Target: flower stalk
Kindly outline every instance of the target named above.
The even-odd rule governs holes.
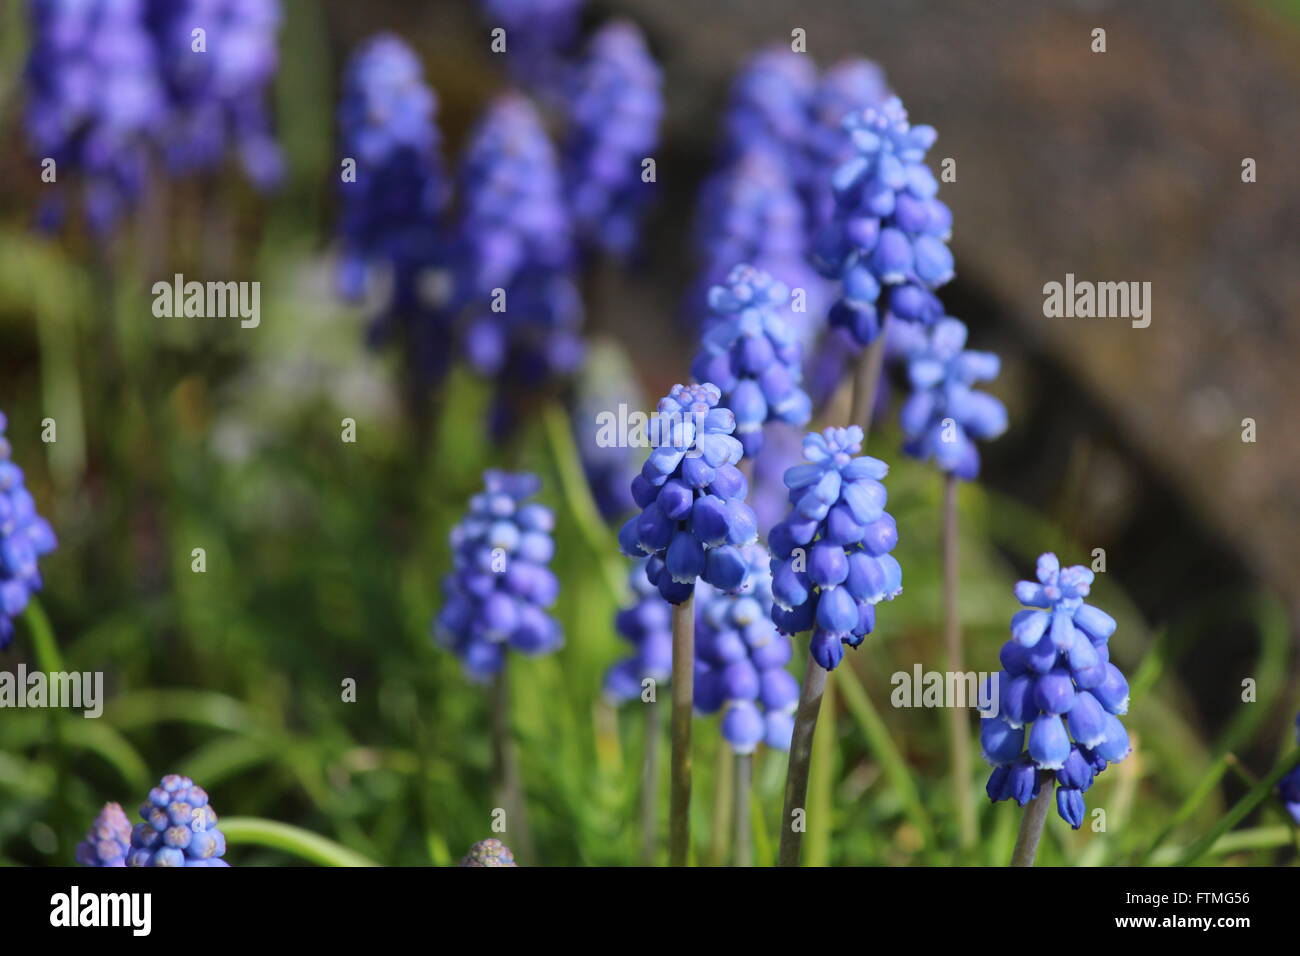
[[[790,750],[778,861],[778,866],[789,867],[798,866],[803,833],[806,829],[806,802],[814,734],[828,674],[810,655],[806,664]]]
[[[958,604],[959,577],[957,497],[958,479],[949,472],[944,479],[943,532],[942,546],[943,550],[945,622],[944,631],[949,674],[963,674],[963,653]],[[971,785],[971,757],[969,736],[964,708],[950,706],[950,765],[953,777],[953,797],[957,811],[960,845],[963,852],[970,852],[977,840],[975,811]]]
[[[1039,774],[1044,778],[1040,782],[1041,788],[1038,794],[1030,803],[1023,816],[1013,853],[1010,865],[1014,867],[1033,867],[1047,815],[1053,802],[1053,782],[1050,774]]]
[[[669,864],[675,867],[687,865],[689,853],[689,818],[691,787],[691,734],[694,675],[694,597],[692,584],[692,594],[682,603],[673,605],[673,653],[672,676],[670,820],[669,825]]]

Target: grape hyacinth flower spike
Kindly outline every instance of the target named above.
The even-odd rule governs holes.
[[[1278,786],[1279,794],[1285,808],[1298,827],[1300,824],[1300,764],[1290,770],[1279,782]],[[1300,713],[1296,719],[1296,735],[1297,743],[1300,743]]]
[[[772,619],[784,634],[812,632],[791,747],[785,799],[785,821],[805,805],[813,735],[828,672],[841,663],[844,645],[858,647],[875,626],[875,606],[882,600],[893,600],[902,590],[902,569],[891,553],[899,538],[895,521],[884,509],[888,495],[882,482],[889,467],[878,459],[861,455],[863,432],[857,425],[807,434],[802,447],[807,462],[788,469],[784,477],[791,501],[790,515],[770,531],[773,604]],[[801,834],[790,827],[783,829],[778,860],[782,866],[798,865]]]
[[[1119,717],[1128,712],[1128,682],[1109,658],[1108,641],[1117,624],[1110,615],[1085,602],[1095,575],[1086,566],[1061,567],[1055,554],[1045,553],[1037,561],[1037,581],[1018,581],[1014,594],[1025,607],[1012,618],[1010,639],[999,653],[1003,669],[997,674],[997,712],[981,717],[981,741],[984,757],[993,767],[986,790],[993,801],[1013,799],[1022,807],[1036,800],[1024,819],[1012,863],[1021,866],[1032,865],[1054,782],[1057,813],[1075,829],[1081,826],[1086,810],[1083,796],[1099,772],[1130,754],[1129,737]]]
[[[76,849],[76,860],[80,865],[94,867],[125,867],[131,847],[132,826],[119,803],[111,802],[106,804],[95,819],[84,840]]]
[[[632,495],[643,513],[630,519],[619,532],[619,545],[625,555],[639,558],[650,554],[645,575],[673,607],[672,692],[672,759],[669,849],[670,865],[685,866],[689,849],[690,741],[694,671],[694,597],[697,578],[723,591],[735,591],[744,585],[747,564],[740,548],[757,540],[756,518],[744,500],[748,482],[737,466],[743,454],[742,443],[732,435],[737,425],[733,412],[720,404],[721,392],[715,384],[676,385],[661,401],[650,423],[651,452],[640,473],[632,482]]]
[[[713,313],[704,332],[701,349],[691,370],[697,380],[714,382],[721,389],[723,401],[736,415],[736,435],[750,459],[763,449],[763,425],[776,421],[795,426],[805,426],[811,416],[811,401],[802,387],[801,348],[784,316],[790,288],[767,273],[748,265],[738,265],[730,272],[725,283],[710,290],[709,303]]]
[[[512,851],[499,840],[494,838],[490,838],[478,842],[472,845],[466,855],[460,862],[459,867],[517,867]]]
[[[43,583],[37,562],[40,557],[53,551],[58,543],[49,523],[37,513],[33,497],[26,487],[22,469],[11,460],[12,449],[6,437],[7,419],[0,411],[0,651],[12,641],[14,633],[13,620],[27,608],[33,594],[41,590]]]
[[[128,867],[155,867],[228,867],[228,863],[222,859],[226,848],[225,837],[217,827],[218,818],[210,805],[207,793],[189,778],[174,773],[163,777],[159,785],[151,790],[146,801],[139,808],[144,822],[136,824],[131,834],[131,851],[128,857]]]

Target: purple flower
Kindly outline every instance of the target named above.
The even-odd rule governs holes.
[[[13,620],[25,610],[32,594],[41,590],[43,583],[38,564],[38,558],[53,551],[57,545],[57,540],[49,523],[37,513],[33,497],[26,488],[22,469],[11,460],[11,447],[5,436],[7,418],[0,412],[0,650],[11,642],[14,632]]]
[[[499,840],[494,838],[490,838],[477,842],[471,846],[466,856],[460,862],[459,867],[517,867],[512,851]]]
[[[583,0],[481,0],[484,16],[491,28],[505,29],[505,55],[509,71],[516,83],[548,99],[559,99],[568,87],[572,69],[567,59],[578,38]]]
[[[131,834],[131,849],[126,865],[134,867],[229,867],[228,863],[222,859],[226,849],[225,837],[217,827],[218,818],[209,803],[208,794],[188,777],[172,774],[163,777],[159,785],[152,789],[139,811],[144,822],[136,824]]]
[[[812,123],[810,127],[807,148],[811,158],[810,182],[806,184],[810,227],[814,236],[833,219],[835,203],[830,181],[832,172],[853,155],[853,141],[843,126],[846,115],[882,105],[890,95],[883,71],[878,65],[864,58],[855,58],[842,61],[827,69],[820,78],[811,103]]]
[[[1285,808],[1297,825],[1300,825],[1300,766],[1296,766],[1278,782],[1279,796],[1283,803]],[[1300,715],[1297,715],[1296,724],[1296,731],[1297,741],[1300,742]]]
[[[649,557],[637,561],[630,574],[629,581],[635,597],[633,603],[617,612],[614,629],[633,647],[632,655],[618,662],[607,671],[604,683],[605,692],[617,701],[628,701],[640,696],[643,689],[642,682],[649,679],[666,686],[671,676],[672,648],[671,607],[645,575]]]
[[[76,849],[76,860],[80,865],[94,867],[125,867],[130,849],[132,827],[119,803],[107,803],[95,819],[84,840]]]

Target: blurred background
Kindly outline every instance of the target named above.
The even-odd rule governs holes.
[[[450,864],[491,829],[487,697],[429,637],[449,562],[446,538],[489,465],[534,469],[556,514],[564,650],[514,667],[514,719],[535,850],[522,864],[623,865],[639,860],[640,717],[601,696],[602,673],[627,650],[611,627],[628,567],[583,475],[580,451],[595,421],[551,396],[506,439],[488,427],[491,386],[458,363],[437,389],[414,385],[400,348],[372,346],[368,332],[381,292],[358,304],[338,297],[338,106],[347,58],[375,33],[394,32],[414,50],[438,99],[439,153],[453,170],[484,108],[512,84],[506,58],[489,50],[492,17],[471,0],[425,3],[282,0],[278,68],[266,95],[285,170],[278,188],[260,191],[233,159],[196,175],[152,175],[145,195],[99,237],[73,211],[55,231],[35,228],[47,191],[24,124],[29,27],[25,2],[0,0],[0,398],[15,459],[61,543],[42,563],[42,603],[69,669],[104,671],[109,701],[101,721],[50,711],[0,711],[0,864],[65,864],[103,801],[133,806],[163,772],[186,772],[207,788],[219,815],[258,815],[310,828],[384,864]],[[663,70],[665,106],[654,193],[636,256],[588,265],[581,279],[589,353],[581,379],[638,408],[686,376],[696,346],[688,302],[703,269],[693,238],[700,188],[717,168],[729,89],[751,55],[802,28],[817,67],[867,56],[918,121],[938,128],[931,164],[954,158],[957,177],[941,189],[953,212],[957,278],[940,293],[950,313],[969,323],[973,347],[999,352],[1011,430],[986,448],[981,482],[962,486],[962,610],[969,668],[992,671],[1016,605],[1010,589],[1043,550],[1081,564],[1106,551],[1094,601],[1119,619],[1113,655],[1132,681],[1134,757],[1099,778],[1088,803],[1108,809],[1105,834],[1049,822],[1044,863],[1172,862],[1289,746],[1300,687],[1295,651],[1300,611],[1300,429],[1296,429],[1300,231],[1300,5],[1291,0],[1015,2],[588,2],[574,44],[614,17],[634,21]],[[942,666],[938,474],[901,456],[892,405],[869,448],[887,461],[906,590],[837,675],[818,733],[804,862],[841,865],[953,863],[955,840],[942,712],[888,707],[891,673]],[[261,281],[261,323],[153,317],[150,285],[173,276]],[[1043,317],[1043,283],[1078,278],[1152,283],[1152,324]],[[699,862],[726,861],[716,722],[696,723],[695,844]],[[1269,800],[1205,863],[1295,863],[1298,849],[1287,816]],[[786,755],[759,752],[756,862],[772,859]],[[980,863],[1007,860],[1018,812],[980,800]],[[235,845],[225,857],[236,866],[291,862],[275,851]],[[21,621],[0,670],[33,663],[31,637]],[[563,137],[563,107],[536,97],[554,136]],[[342,418],[356,420],[356,444],[339,441]],[[357,702],[340,702],[343,679],[357,680]],[[1091,52],[1094,28],[1106,29],[1106,53]],[[57,442],[41,442],[45,418],[57,421]],[[206,573],[190,571],[197,547],[206,549]]]

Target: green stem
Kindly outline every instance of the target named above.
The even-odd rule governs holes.
[[[218,826],[230,845],[249,844],[262,846],[278,850],[319,865],[342,867],[373,867],[379,864],[335,842],[310,831],[290,825],[254,817],[226,817],[219,821]]]
[[[958,605],[959,577],[957,496],[958,479],[949,473],[944,479],[943,548],[945,619],[944,631],[949,673],[955,676],[963,672],[963,653]],[[970,853],[977,841],[975,806],[971,791],[971,756],[968,724],[964,707],[951,706],[949,710],[950,728],[950,758],[954,801],[957,815],[960,844],[963,853]]]
[[[857,424],[862,428],[864,436],[864,445],[871,428],[876,396],[882,372],[886,321],[875,340],[863,350],[858,358],[854,373],[849,424]]]
[[[691,596],[673,607],[672,708],[671,717],[671,769],[669,847],[670,866],[687,866],[689,852],[689,819],[691,788],[691,737],[694,667],[694,591]]]
[[[1296,748],[1283,758],[1270,774],[1262,780],[1254,787],[1198,841],[1191,847],[1177,863],[1180,867],[1192,864],[1215,845],[1217,840],[1241,821],[1275,789],[1278,783],[1291,769],[1300,764],[1300,748]]]
[[[644,865],[653,865],[657,851],[657,835],[659,780],[659,762],[662,713],[657,700],[647,703],[645,710],[645,745],[644,743],[641,801],[642,829],[643,840],[642,857]]]
[[[778,866],[798,866],[803,833],[806,828],[806,801],[813,740],[828,673],[809,654],[807,661],[790,749],[778,861]]]
[[[33,597],[29,600],[24,616],[30,630],[35,661],[40,669],[48,673],[65,672],[64,664],[48,618],[37,600]]]
[[[493,764],[493,779],[497,799],[507,815],[507,827],[517,858],[531,864],[536,862],[527,821],[523,788],[513,738],[510,716],[510,700],[507,661],[493,679],[490,690],[490,718]]]
[[[750,816],[753,763],[752,753],[741,754],[737,753],[735,757],[735,768],[733,784],[733,833],[734,865],[738,867],[752,867],[753,863],[751,815]]]
[[[1031,802],[1024,814],[1010,864],[1014,867],[1032,867],[1048,813],[1053,799],[1054,788],[1052,774],[1040,774],[1040,792]]]

